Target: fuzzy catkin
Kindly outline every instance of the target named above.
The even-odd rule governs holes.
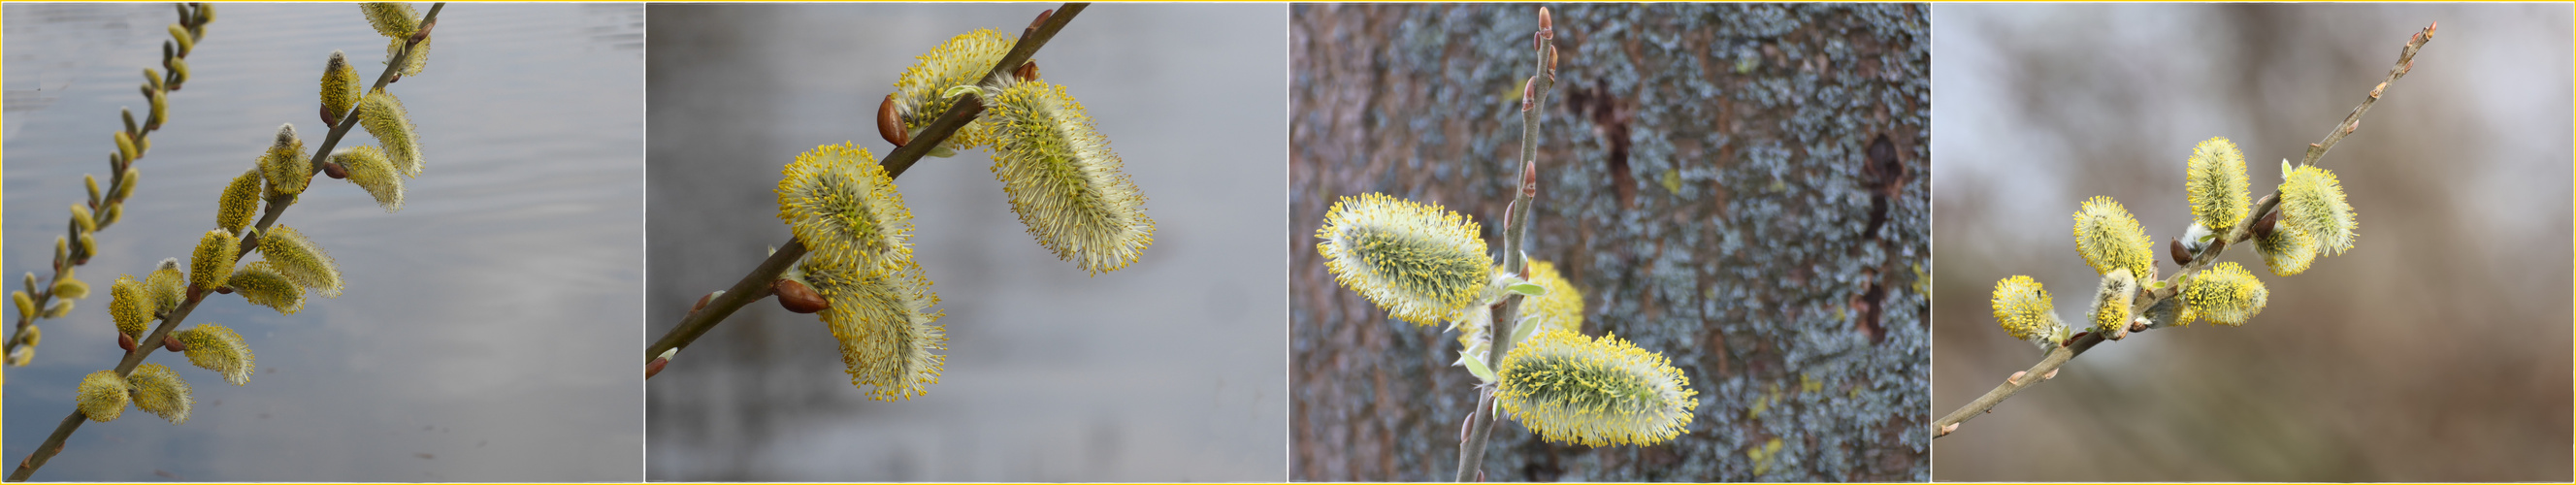
[[[985,102],[989,110],[982,122],[989,124],[995,163],[991,168],[1029,234],[1042,245],[1091,274],[1118,270],[1135,261],[1151,243],[1155,223],[1144,214],[1143,196],[1084,110],[1062,87],[1030,80],[993,93]]]
[[[1427,326],[1448,321],[1457,313],[1471,306],[1487,286],[1493,262],[1473,220],[1435,205],[1424,205],[1376,193],[1341,198],[1328,212],[1324,226],[1317,229],[1317,249],[1340,284],[1364,296],[1399,319]]]

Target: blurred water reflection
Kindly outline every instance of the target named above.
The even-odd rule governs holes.
[[[2032,388],[1936,444],[1936,479],[1971,481],[2567,481],[2570,473],[2570,98],[2568,5],[2397,4],[2393,5],[1943,5],[1935,7],[1937,224],[1936,411],[1946,414],[2038,360],[2033,350],[1998,330],[1985,300],[1996,280],[2025,273],[2052,287],[2062,316],[2075,317],[2095,277],[2071,249],[2067,219],[2084,197],[2117,197],[2159,238],[2175,237],[2189,218],[2182,191],[2182,163],[2195,141],[2226,135],[2244,150],[2258,197],[2279,181],[2278,159],[2299,157],[2380,80],[2409,34],[2437,20],[2442,28],[2406,78],[2390,87],[2359,129],[2319,163],[2339,175],[2362,222],[2358,246],[2295,277],[2271,277],[2251,251],[2234,251],[2225,259],[2256,267],[2271,290],[2268,309],[2242,328],[2204,327],[2153,332],[2092,350],[2047,384]]]
[[[1011,212],[982,149],[923,161],[897,180],[916,218],[915,252],[942,301],[950,346],[944,375],[926,396],[902,402],[871,402],[847,381],[830,335],[813,316],[786,313],[769,301],[757,302],[699,340],[650,384],[650,478],[655,480],[1000,481],[1270,481],[1284,478],[1284,382],[1280,250],[1285,63],[1280,5],[1101,5],[1083,12],[1036,56],[1045,76],[1080,98],[1147,198],[1147,214],[1158,223],[1154,244],[1126,269],[1090,277],[1034,243]],[[822,144],[853,141],[882,156],[890,150],[874,127],[874,111],[903,67],[948,37],[984,27],[1014,35],[1047,4],[953,5],[652,5],[649,287],[647,321],[653,337],[667,331],[701,294],[731,285],[789,233],[775,217],[779,170],[798,153]]]
[[[259,354],[260,371],[246,387],[229,386],[199,370],[180,370],[195,385],[197,409],[184,426],[133,413],[116,422],[86,424],[37,480],[375,481],[628,481],[641,479],[641,390],[630,357],[640,340],[642,8],[635,4],[465,4],[443,10],[428,71],[388,88],[403,98],[424,136],[428,167],[410,186],[404,211],[386,214],[356,187],[323,178],[281,219],[331,250],[348,279],[346,294],[287,317],[228,297],[199,307],[188,323],[221,323],[239,330]],[[170,98],[171,118],[140,165],[142,186],[116,225],[100,233],[101,253],[79,274],[96,286],[122,273],[143,274],[160,258],[184,255],[206,228],[220,187],[250,164],[280,122],[293,122],[319,144],[314,81],[327,53],[344,49],[367,76],[376,74],[385,42],[350,4],[224,4],[191,58],[192,80]],[[7,274],[43,269],[66,206],[83,198],[79,176],[104,171],[119,106],[145,106],[133,88],[140,68],[153,65],[173,11],[168,4],[14,4],[7,5],[7,207]],[[45,320],[48,337],[31,367],[9,369],[6,454],[13,462],[42,440],[68,411],[78,377],[114,365],[117,353],[102,290],[66,320]],[[184,359],[162,354],[149,361],[184,367]],[[373,141],[354,131],[343,147]]]

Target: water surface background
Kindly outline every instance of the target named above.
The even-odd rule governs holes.
[[[167,353],[146,361],[174,366],[195,387],[196,408],[184,426],[132,410],[115,422],[85,424],[35,479],[102,481],[629,481],[641,479],[641,391],[631,356],[641,343],[642,8],[633,4],[464,4],[443,10],[427,72],[392,85],[422,133],[428,164],[399,213],[386,213],[354,185],[322,177],[281,219],[331,251],[348,281],[343,297],[313,300],[291,317],[223,295],[199,307],[188,323],[220,323],[238,330],[258,354],[258,374],[238,388]],[[251,164],[281,122],[295,122],[313,148],[325,132],[316,116],[316,81],[329,51],[344,49],[372,83],[386,43],[351,4],[225,4],[189,59],[194,78],[168,100],[171,117],[140,164],[142,189],[128,202],[122,221],[99,233],[100,253],[78,273],[96,289],[68,319],[40,321],[47,333],[33,366],[8,369],[6,460],[22,459],[67,414],[80,376],[113,366],[118,357],[105,288],[118,274],[144,274],[161,258],[185,255],[211,223],[219,189]],[[175,16],[169,4],[12,4],[7,8],[6,274],[42,271],[69,205],[82,200],[81,174],[104,174],[119,106],[146,107],[134,88]],[[355,129],[342,147],[374,142]]]

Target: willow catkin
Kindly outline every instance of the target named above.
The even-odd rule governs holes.
[[[238,255],[239,239],[231,232],[218,229],[206,232],[192,253],[189,272],[189,287],[198,293],[212,292],[229,279]]]
[[[2186,165],[2186,196],[2196,222],[2212,231],[2222,231],[2232,228],[2244,219],[2249,205],[2249,185],[2244,157],[2235,144],[2223,137],[2213,137],[2197,144],[2188,158]]]
[[[2139,282],[2127,268],[2116,268],[2102,277],[2091,307],[2092,331],[2116,339],[2126,335],[2132,315],[2132,309]]]
[[[172,337],[185,345],[184,354],[192,365],[221,374],[227,382],[237,386],[245,384],[255,368],[255,356],[240,336],[232,330],[219,324],[208,323],[170,333]]]
[[[2073,233],[2079,253],[2099,274],[2107,274],[2116,269],[2129,269],[2133,277],[2151,279],[2155,273],[2154,266],[2155,253],[2152,239],[2147,236],[2135,218],[2116,201],[2106,196],[2097,196],[2083,202],[2080,211],[2074,215]]]
[[[175,371],[164,365],[155,363],[139,365],[127,380],[133,388],[133,402],[136,407],[160,417],[174,424],[182,424],[187,421],[193,404],[192,389]]]
[[[1511,417],[1540,434],[1545,441],[1574,443],[1589,446],[1620,445],[1651,445],[1673,439],[1685,430],[1698,403],[1686,377],[1661,354],[1642,350],[1613,335],[1597,339],[1559,330],[1545,330],[1514,347],[1504,358],[1495,399]]]
[[[946,91],[954,87],[979,85],[1017,40],[1013,37],[982,28],[952,38],[918,57],[916,63],[905,70],[894,84],[895,91],[887,100],[907,135],[906,139],[918,138],[920,133],[954,105],[957,100]],[[986,146],[992,142],[986,133],[989,123],[979,119],[958,130],[933,151],[933,155],[944,157],[959,151]]]
[[[2240,265],[2234,262],[2222,262],[2207,270],[2192,275],[2190,284],[2183,290],[2183,297],[2196,313],[2215,323],[2238,327],[2258,314],[2267,303],[2268,292],[2263,283]]]
[[[848,264],[827,259],[808,257],[799,264],[800,275],[812,289],[832,302],[820,315],[837,341],[853,385],[867,390],[874,400],[900,400],[926,394],[926,386],[937,383],[945,358],[935,352],[946,349],[944,329],[934,324],[942,314],[931,309],[938,301],[920,267],[909,258],[866,260]]]
[[[909,259],[912,216],[894,182],[866,149],[846,143],[820,146],[798,155],[794,161],[782,169],[783,177],[776,190],[780,218],[816,258],[826,259],[840,266],[859,267],[866,261],[882,259]]]
[[[343,280],[336,263],[325,250],[292,227],[281,224],[272,227],[261,239],[259,248],[263,261],[269,264],[276,272],[300,286],[313,290],[325,298],[337,298],[343,290]]]
[[[357,146],[336,150],[331,156],[331,161],[347,169],[348,181],[366,190],[377,203],[388,212],[398,212],[404,203],[405,187],[400,173],[391,160],[382,150],[374,146]]]
[[[1059,256],[1093,275],[1122,268],[1136,260],[1151,243],[1155,223],[1143,213],[1144,198],[1083,108],[1063,88],[1040,81],[1018,82],[1005,89],[989,90],[985,103],[995,162],[991,170],[1002,183],[1014,210],[1032,237]]]
[[[2280,186],[2280,208],[2282,216],[2279,222],[2305,233],[2314,243],[2321,254],[2338,255],[2352,248],[2356,237],[2357,217],[2352,206],[2348,202],[2337,178],[2331,171],[2315,166],[2288,168],[2286,159],[2284,180]]]
[[[1373,193],[1355,197],[1343,197],[1331,208],[1316,235],[1325,240],[1316,246],[1338,283],[1366,297],[1398,319],[1429,325],[1445,322],[1456,313],[1472,305],[1488,284],[1493,263],[1474,220],[1440,208]]]
[[[355,106],[362,95],[361,76],[347,60],[343,51],[334,50],[328,58],[323,75],[320,80],[319,93],[324,121],[328,124],[335,124]]]
[[[176,258],[166,258],[157,265],[155,270],[146,276],[143,285],[149,296],[153,306],[153,313],[164,313],[174,310],[185,301],[189,280]]]
[[[2016,275],[1997,282],[1991,297],[1992,314],[2002,328],[2015,338],[2020,340],[2054,342],[2067,337],[2067,328],[2053,315],[2053,301],[2041,284],[2028,276]]]
[[[269,307],[283,314],[291,315],[300,311],[304,304],[304,288],[281,273],[269,261],[257,261],[236,270],[226,284],[248,302]]]
[[[260,213],[264,177],[262,169],[254,168],[246,171],[232,180],[223,190],[220,195],[216,220],[218,227],[229,232],[238,232],[252,223]]]
[[[1532,259],[1528,261],[1529,277],[1528,282],[1543,287],[1544,295],[1523,297],[1519,315],[1524,319],[1518,325],[1537,325],[1529,334],[1551,329],[1579,333],[1582,325],[1584,310],[1582,293],[1561,275],[1550,262]],[[1490,335],[1491,315],[1485,312],[1463,311],[1458,313],[1455,326],[1460,330],[1461,358],[1484,361],[1491,344]],[[1516,326],[1514,332],[1522,332]]]
[[[143,338],[150,322],[156,319],[158,304],[153,300],[154,295],[146,289],[144,284],[136,280],[130,275],[122,275],[111,284],[110,309],[112,319],[119,332],[139,340]]]
[[[360,102],[359,121],[361,126],[381,144],[381,149],[395,168],[407,177],[417,177],[425,167],[418,133],[399,98],[381,89],[377,89],[366,94]]]
[[[102,370],[87,375],[78,387],[76,393],[77,408],[90,420],[97,422],[108,422],[118,418],[129,402],[127,381],[113,370]]]
[[[302,193],[309,183],[313,173],[309,157],[304,152],[304,147],[292,123],[287,123],[279,128],[270,146],[257,161],[267,185],[266,196],[271,197],[296,196]]]

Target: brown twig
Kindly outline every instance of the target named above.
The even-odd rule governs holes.
[[[86,421],[86,415],[76,408],[8,477],[6,481],[23,482],[61,450],[68,437]],[[207,293],[190,288],[186,301],[163,316],[163,320],[143,342],[161,342],[169,339],[170,335],[204,299]],[[358,120],[354,106],[340,124],[334,127],[316,150],[313,159],[318,170],[332,148]],[[155,351],[163,349],[163,345],[140,345],[135,350],[127,352],[115,369],[118,375],[127,376]],[[269,199],[262,218],[256,224],[257,233],[265,233],[295,200],[293,196]],[[389,59],[385,72],[380,75],[373,88],[382,89],[414,51],[408,47]],[[257,237],[244,237],[237,251],[236,258],[257,249]],[[424,23],[434,22],[445,2],[434,3],[424,17]]]
[[[659,359],[667,366],[663,353],[686,347],[744,306],[771,295],[770,284],[808,250],[791,236],[789,240],[723,294],[708,299],[705,305],[684,317],[680,323],[645,349],[644,357],[648,366]],[[984,112],[983,103],[968,93],[915,137],[889,153],[880,163],[890,178],[899,177],[921,158]],[[1010,76],[1088,5],[1084,2],[1068,3],[1042,16],[985,77]]]
[[[1522,108],[1523,134],[1519,188],[1505,210],[1503,241],[1504,272],[1526,276],[1523,242],[1529,229],[1538,188],[1535,173],[1537,138],[1545,101],[1555,82],[1556,50],[1552,43],[1552,20],[1547,8],[1539,9],[1540,27],[1533,35],[1538,60],[1534,75],[1525,83]],[[1493,391],[1480,384],[1468,434],[1461,439],[1459,464],[1454,480],[1464,482],[1480,477],[1487,446],[1498,417],[1494,407],[1496,397]],[[1515,295],[1501,314],[1490,323],[1487,335],[1489,349],[1484,357],[1487,369],[1500,373],[1503,359],[1516,342],[1511,338],[1524,299]]]
[[[2263,197],[2247,217],[2207,247],[2194,254],[2192,259],[2154,289],[2141,291],[2133,303],[2133,315],[2151,315],[2150,323],[2140,330],[2167,327],[2179,312],[2169,306],[2186,304],[2174,298],[2179,294],[2180,283],[2188,276],[2213,264],[2232,243],[2243,242],[2254,237],[2254,227],[2278,207],[2279,193]],[[2104,340],[2098,333],[2087,333],[2051,350],[2039,363],[1957,410],[1932,423],[1934,437],[1938,438],[1956,431],[1961,424],[1982,414],[2031,385],[2053,376],[2064,364]],[[2326,152],[2345,137],[2357,131],[2361,118],[2381,96],[2389,85],[2405,75],[2411,69],[2413,57],[2434,35],[2439,23],[2433,23],[2412,36],[2384,81],[2373,88],[2362,102],[2319,143],[2309,145],[2301,166],[2314,165]]]

